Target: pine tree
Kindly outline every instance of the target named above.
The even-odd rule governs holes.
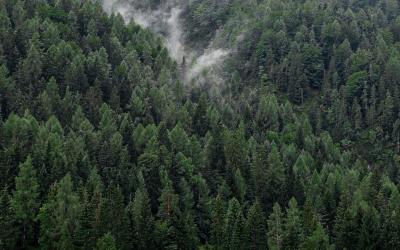
[[[215,198],[214,205],[212,218],[211,233],[211,242],[213,246],[216,250],[222,250],[224,246],[224,215],[225,217],[224,210],[224,206],[223,201],[221,195],[219,195]]]
[[[197,224],[200,241],[203,242],[209,241],[210,237],[210,227],[212,215],[212,202],[210,196],[210,191],[207,184],[206,180],[199,174],[194,177],[194,190],[193,190],[195,202],[193,215],[196,216],[195,219],[196,224]]]
[[[359,226],[359,230],[357,246],[360,249],[375,249],[378,247],[379,237],[379,216],[375,208],[367,205],[361,200],[360,207],[358,213],[361,214],[361,220]]]
[[[245,200],[246,190],[246,184],[244,179],[239,168],[235,171],[234,180],[234,188],[236,195],[237,198],[242,202],[246,201]]]
[[[142,171],[145,182],[147,185],[149,196],[155,199],[154,197],[159,197],[160,193],[160,186],[161,182],[159,172],[160,174],[160,167],[161,163],[160,154],[160,146],[157,138],[153,136],[148,142],[145,148],[144,153],[139,156],[137,166]],[[152,211],[156,206],[155,201],[152,201]]]
[[[393,99],[390,93],[388,92],[387,91],[385,99],[383,103],[383,108],[381,118],[381,125],[384,129],[386,131],[391,131],[393,127],[394,117],[394,106]]]
[[[226,165],[227,179],[228,182],[233,184],[235,173],[237,169],[240,169],[241,175],[245,177],[247,176],[247,167],[248,163],[247,158],[248,153],[247,152],[248,149],[244,133],[244,128],[242,123],[235,131],[226,131],[224,141],[224,153],[226,161]]]
[[[266,191],[270,198],[269,199],[271,205],[275,202],[283,202],[284,195],[286,192],[285,179],[286,179],[284,166],[279,152],[277,147],[274,143],[272,146],[271,152],[268,154],[268,158],[267,162],[268,164],[267,177],[267,181]]]
[[[116,243],[114,238],[111,233],[107,233],[97,241],[97,250],[117,250]]]
[[[348,194],[344,193],[341,198],[339,205],[337,209],[337,213],[334,226],[334,234],[335,238],[336,246],[341,249],[347,248],[348,249],[352,249],[356,247],[355,242],[356,236],[357,238],[357,233],[358,229],[355,223],[355,218],[350,210],[351,202],[350,198]]]
[[[300,249],[309,250],[326,250],[333,249],[329,244],[329,238],[325,231],[320,223],[317,223],[316,229],[314,231],[311,235],[306,238],[302,244]]]
[[[264,213],[258,199],[249,209],[244,231],[245,236],[245,243],[246,249],[266,249],[267,245],[266,232],[266,222],[265,218]]]
[[[229,202],[228,210],[225,216],[224,237],[225,244],[225,249],[241,249],[243,242],[243,230],[244,225],[242,209],[238,200],[233,197]]]
[[[397,189],[391,182],[389,185],[385,185],[386,187],[390,185],[393,187],[391,192],[390,197],[388,197],[389,201],[385,201],[383,206],[381,206],[382,212],[382,221],[381,236],[380,238],[384,249],[398,249],[400,246],[400,240],[397,236],[400,231],[400,214],[396,211],[399,211],[400,207],[399,205],[400,197],[399,191]]]
[[[358,98],[355,98],[353,102],[352,109],[353,127],[357,130],[361,128],[362,124],[362,117],[361,108],[359,104]]]
[[[251,192],[262,204],[265,209],[269,196],[266,191],[265,188],[267,185],[268,180],[267,177],[268,168],[266,151],[264,146],[256,144],[252,147],[251,156],[251,170],[250,168],[251,176],[251,180],[250,184]]]
[[[301,213],[297,205],[297,201],[293,198],[289,201],[289,207],[287,208],[285,221],[284,226],[284,248],[287,249],[297,249],[301,246],[300,245],[303,240],[304,233],[303,232],[303,227],[302,222]]]
[[[268,245],[269,249],[273,250],[277,250],[284,249],[284,236],[285,238],[284,231],[284,220],[280,205],[276,202],[273,207],[272,213],[270,215],[268,219]]]
[[[170,249],[179,248],[183,237],[184,237],[183,227],[181,218],[182,214],[179,208],[179,199],[177,194],[176,194],[171,181],[168,176],[166,171],[163,168],[160,172],[162,183],[163,188],[160,195],[159,200],[159,205],[156,224],[156,230],[155,235],[157,244],[157,248]]]
[[[34,225],[35,219],[40,205],[39,200],[39,186],[38,181],[36,177],[36,171],[32,165],[32,160],[30,155],[25,162],[19,166],[19,173],[15,180],[16,188],[11,199],[11,204],[15,213],[15,217],[20,224],[22,237],[20,240],[22,248],[27,248],[33,245]]]
[[[39,243],[42,249],[72,249],[76,247],[74,236],[79,228],[79,217],[82,211],[81,205],[79,201],[79,198],[73,190],[73,184],[70,175],[66,175],[60,182],[53,186],[48,198],[48,200],[41,208],[38,218],[41,223]]]
[[[207,99],[206,95],[202,94],[199,99],[199,101],[194,114],[193,121],[195,130],[200,136],[204,136],[209,129],[208,121],[206,116],[207,110]]]
[[[34,38],[30,41],[29,50],[25,59],[21,64],[19,68],[19,84],[21,85],[21,89],[25,90],[32,98],[38,94],[42,88],[40,82],[42,74],[42,67],[43,65],[41,52],[38,43],[38,39],[39,35],[35,34]],[[32,102],[29,104],[33,104]]]
[[[180,187],[182,195],[181,199],[182,209],[182,223],[184,227],[184,237],[182,243],[183,243],[182,247],[186,249],[195,249],[198,245],[198,229],[195,223],[195,215],[193,214],[194,202],[194,196],[190,186],[186,180],[182,178],[180,183]]]
[[[100,232],[105,233],[110,232],[115,238],[117,242],[117,246],[122,249],[128,249],[129,239],[128,230],[129,226],[128,219],[125,207],[124,200],[120,187],[114,183],[110,183],[108,187],[102,200],[100,206]]]
[[[264,131],[268,130],[277,131],[279,130],[279,116],[278,111],[279,109],[277,100],[275,96],[274,95],[270,95],[261,99],[259,104],[258,109],[256,116],[256,120],[259,132],[260,131]]]
[[[95,227],[96,225],[96,220],[95,216],[97,211],[98,204],[95,197],[89,197],[89,193],[84,186],[81,191],[80,190],[81,196],[82,211],[79,217],[79,226],[78,230],[75,234],[74,237],[77,245],[85,249],[93,249],[95,246],[97,236]]]
[[[15,232],[14,223],[15,223],[14,212],[10,203],[11,198],[6,187],[0,192],[0,249],[14,249],[18,240],[18,236],[19,236],[18,232]]]
[[[154,219],[151,212],[150,200],[147,193],[146,189],[143,187],[141,187],[136,190],[134,200],[129,204],[128,209],[128,213],[130,217],[132,229],[132,233],[131,235],[135,248],[140,250],[145,249],[152,248],[153,244]]]
[[[304,205],[302,219],[303,217],[304,235],[307,237],[311,235],[314,231],[317,225],[317,221],[318,223],[316,216],[312,203],[310,196],[307,196],[306,201]]]

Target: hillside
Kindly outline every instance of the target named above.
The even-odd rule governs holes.
[[[193,0],[189,1],[131,0],[0,0],[0,249],[289,249],[400,249],[400,32],[399,1],[295,0]]]

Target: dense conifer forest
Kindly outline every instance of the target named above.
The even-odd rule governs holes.
[[[149,0],[145,1],[57,0],[0,0],[0,249],[94,249],[98,250],[155,249],[239,249],[303,250],[358,249],[400,250],[400,0]],[[176,57],[161,35],[123,12],[110,6],[110,2],[136,12],[157,10],[167,2],[179,7],[179,22],[182,29],[182,45],[195,59],[203,49],[218,48],[225,57],[208,68],[194,67],[194,59]],[[212,56],[201,59],[205,65]]]

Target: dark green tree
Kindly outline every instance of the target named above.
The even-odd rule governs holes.
[[[276,202],[273,207],[272,213],[270,215],[268,219],[268,234],[267,232],[268,240],[268,245],[269,249],[275,250],[279,250],[284,248],[284,242],[285,238],[284,225],[285,221],[284,220],[284,214],[282,213],[280,205]]]
[[[243,241],[244,237],[243,233],[244,227],[244,220],[241,205],[237,199],[233,198],[229,202],[228,210],[225,216],[224,235],[224,249],[242,249],[244,243]]]
[[[34,231],[35,221],[38,211],[40,205],[39,198],[39,186],[38,181],[36,177],[36,171],[33,167],[31,157],[28,157],[26,161],[19,166],[19,173],[15,181],[16,188],[11,199],[11,205],[15,213],[15,217],[20,227],[21,236],[20,243],[22,248],[28,248],[34,245]]]
[[[107,233],[97,241],[97,250],[117,250],[116,243],[114,237],[109,233]]]
[[[267,246],[266,221],[261,205],[257,200],[250,208],[248,212],[247,219],[244,230],[245,243],[244,245],[246,249],[266,249]]]
[[[41,208],[38,217],[41,224],[39,243],[43,249],[72,249],[76,247],[76,243],[74,237],[80,226],[79,223],[79,217],[82,211],[82,209],[78,195],[74,192],[72,180],[70,175],[66,175],[60,182],[53,185],[48,197],[47,201]]]
[[[304,237],[301,213],[300,209],[298,207],[297,202],[293,197],[289,202],[289,207],[287,208],[285,221],[284,222],[284,238],[283,242],[285,250],[286,249],[298,249],[303,241],[303,237]]]
[[[128,213],[130,217],[132,231],[131,235],[133,243],[136,249],[147,249],[153,245],[153,241],[154,225],[154,218],[152,214],[149,197],[145,187],[141,187],[136,190],[134,200],[129,204],[128,209]]]
[[[212,219],[211,230],[211,242],[214,248],[220,250],[224,249],[224,220],[225,214],[223,201],[221,195],[218,195],[215,199],[214,203]]]

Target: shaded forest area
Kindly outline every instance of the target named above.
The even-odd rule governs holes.
[[[184,85],[180,79],[182,68],[170,58],[160,38],[132,22],[126,25],[121,15],[104,13],[101,1],[81,0],[0,0],[0,249],[311,249],[400,249],[400,156],[400,29],[399,0],[368,1],[354,0],[259,0],[194,0],[187,3],[182,13],[188,41],[202,43],[214,38],[235,50],[225,62],[226,74],[218,97],[205,85]],[[161,1],[148,1],[153,5]]]

